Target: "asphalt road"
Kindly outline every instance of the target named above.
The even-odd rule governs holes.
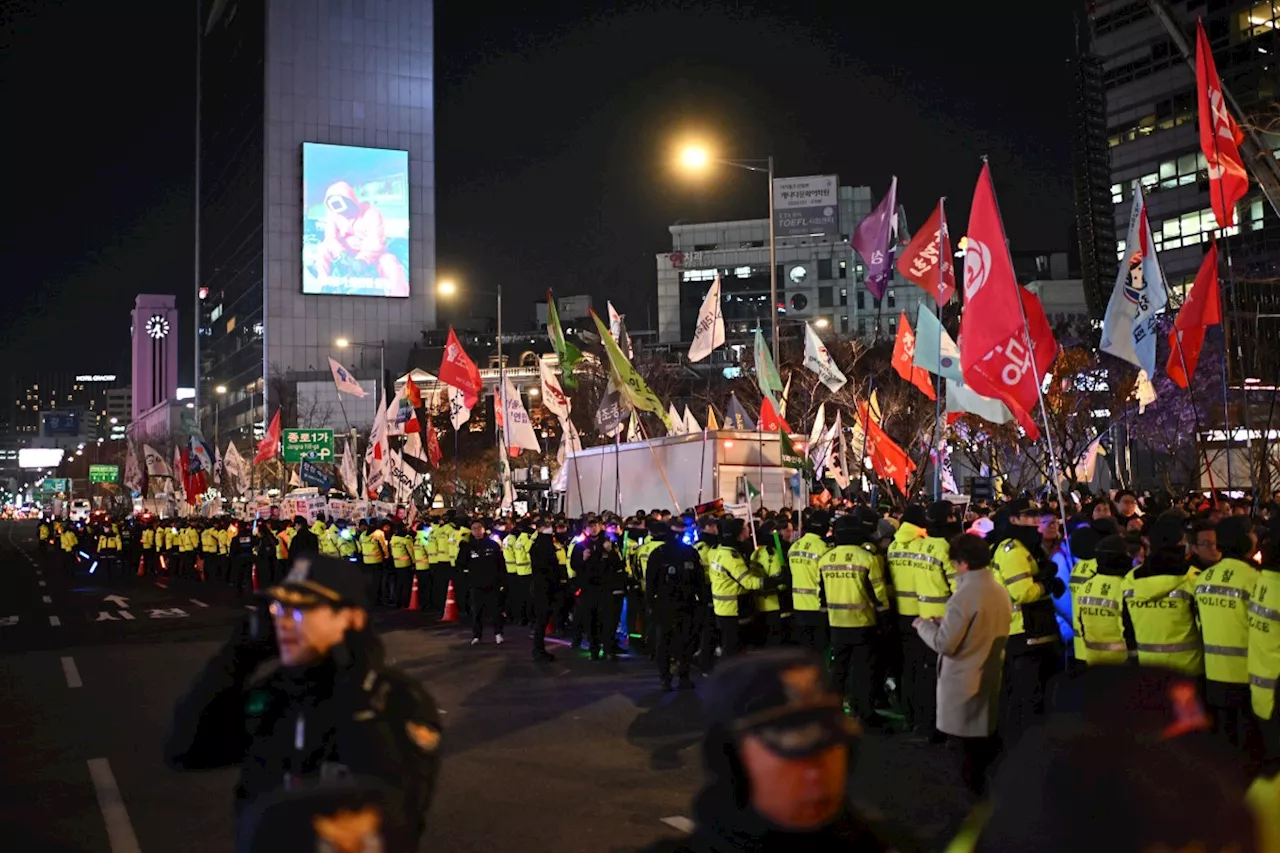
[[[0,524],[0,807],[4,849],[98,853],[226,853],[234,849],[230,796],[234,772],[176,773],[164,767],[159,750],[174,702],[245,612],[245,603],[217,584],[65,574],[58,562],[37,549],[34,524]],[[532,664],[526,632],[511,628],[506,645],[468,646],[469,633],[456,625],[431,625],[418,613],[382,613],[374,618],[397,665],[424,683],[445,713],[444,765],[429,822],[430,849],[467,853],[503,849],[532,853],[595,853],[633,850],[661,836],[677,834],[688,819],[690,798],[700,785],[701,708],[697,691],[660,692],[647,659],[595,663],[561,645],[556,663]],[[854,782],[860,797],[940,846],[967,809],[952,756],[945,749],[897,737],[868,737],[862,745]]]

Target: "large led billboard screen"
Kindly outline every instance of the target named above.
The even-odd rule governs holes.
[[[409,246],[408,151],[404,151],[313,143],[303,143],[303,292],[309,294],[404,297],[409,295]]]

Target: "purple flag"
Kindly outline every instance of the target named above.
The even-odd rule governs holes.
[[[867,267],[865,281],[867,288],[876,300],[882,299],[893,273],[892,230],[897,208],[896,197],[896,176],[894,176],[887,194],[880,203],[855,229],[850,242],[853,247],[863,259]]]

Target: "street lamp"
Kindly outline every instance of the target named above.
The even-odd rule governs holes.
[[[713,157],[706,145],[691,144],[683,147],[679,153],[678,162],[683,169],[690,172],[704,171],[713,164],[737,167],[748,171],[768,174],[768,226],[772,355],[774,363],[778,364],[778,317],[776,243],[774,197],[774,160],[772,156],[762,159],[725,159]]]
[[[219,425],[221,400],[227,392],[227,386],[220,384],[214,387],[215,396],[214,401],[215,417],[214,442],[216,450],[219,445],[220,435]]]

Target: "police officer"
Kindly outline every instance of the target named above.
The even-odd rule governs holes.
[[[1248,756],[1260,756],[1263,749],[1261,733],[1251,713],[1248,671],[1249,603],[1254,595],[1260,572],[1249,560],[1257,547],[1249,517],[1232,515],[1217,524],[1217,545],[1223,559],[1200,574],[1194,589],[1204,646],[1206,686],[1205,699],[1213,714],[1215,732]]]
[[[436,705],[418,683],[385,664],[383,646],[370,629],[363,584],[347,563],[316,555],[298,557],[282,584],[268,590],[269,603],[250,614],[219,653],[205,667],[185,697],[179,701],[164,752],[169,766],[186,771],[240,765],[235,801],[238,822],[258,800],[282,792],[316,786],[326,780],[345,777],[370,780],[383,791],[399,837],[387,838],[389,849],[412,849],[422,832],[437,775],[441,728]],[[278,667],[254,679],[263,664],[275,659]]]
[[[1052,598],[1064,593],[1066,585],[1043,550],[1039,529],[1040,509],[1025,497],[1006,504],[997,515],[997,525],[992,534],[997,544],[992,563],[1011,597],[1013,612],[1005,663],[1005,695],[1003,736],[1010,745],[1014,745],[1024,730],[1044,713],[1047,685],[1050,679],[1064,668],[1062,643]]]
[[[954,505],[946,501],[937,501],[930,504],[925,510],[925,536],[915,541],[910,549],[915,559],[915,578],[919,617],[936,621],[944,618],[947,604],[955,590],[957,581],[950,559],[950,541],[962,532],[962,526],[958,521]],[[922,733],[927,735],[932,742],[938,743],[946,739],[936,730],[937,696],[937,655],[921,643],[912,691],[916,704],[915,719]]]
[[[1122,600],[1125,576],[1132,568],[1133,547],[1121,535],[1110,535],[1099,540],[1093,549],[1094,555],[1092,573],[1073,593],[1073,615],[1075,623],[1075,635],[1081,654],[1079,660],[1088,666],[1126,664],[1129,653],[1125,632],[1123,605]]]
[[[586,569],[589,557],[600,550],[605,535],[600,521],[592,516],[586,520],[585,530],[571,543],[569,555],[570,565],[569,573],[573,582],[575,603],[573,617],[573,648],[580,648],[585,637],[589,642],[593,630],[592,623],[598,616],[600,590],[598,577],[588,578]]]
[[[1194,589],[1197,581],[1188,572],[1184,546],[1185,536],[1183,519],[1176,512],[1168,511],[1159,516],[1151,527],[1149,537],[1151,552],[1141,565],[1132,569],[1126,577],[1123,591],[1125,616],[1131,626],[1140,664],[1166,667],[1196,678],[1204,676],[1203,643],[1198,625]]]
[[[501,546],[487,535],[487,524],[481,520],[474,520],[471,526],[471,539],[461,548],[458,559],[459,572],[467,577],[472,601],[472,647],[481,642],[485,618],[489,619],[493,627],[495,643],[501,645],[504,641],[503,631],[504,623],[501,605],[503,590],[506,583],[507,568]]]
[[[742,649],[741,633],[743,624],[750,618],[742,603],[750,599],[749,593],[765,589],[765,577],[751,573],[748,562],[752,549],[749,529],[742,518],[730,517],[719,523],[722,534],[721,543],[711,555],[710,580],[712,603],[723,656],[730,657]]]
[[[555,656],[546,651],[545,640],[548,624],[556,611],[567,580],[559,556],[551,517],[546,517],[540,521],[537,531],[531,542],[528,552],[531,572],[530,581],[530,604],[532,615],[533,660],[546,662],[555,661]]]
[[[932,691],[933,685],[921,678],[921,670],[934,665],[926,647],[912,626],[920,613],[916,585],[917,544],[925,535],[926,518],[923,508],[917,504],[911,504],[904,511],[901,522],[887,550],[887,569],[894,592],[901,667],[898,674],[902,710],[907,730],[914,730],[926,717],[925,702],[918,692],[925,689]]]
[[[820,596],[819,560],[831,549],[824,538],[830,524],[827,512],[817,510],[805,516],[805,533],[793,543],[788,553],[791,575],[793,611],[798,644],[809,649],[820,658],[824,658],[828,641],[828,617]]]
[[[835,690],[849,701],[851,712],[869,727],[880,727],[873,708],[877,613],[888,601],[888,592],[881,578],[878,582],[874,573],[876,557],[863,546],[875,535],[879,517],[874,511],[866,507],[857,507],[852,514],[837,518],[834,525],[835,546],[822,557],[819,563],[820,577],[831,627],[832,677]]]
[[[238,521],[231,523],[227,529],[230,536],[228,566],[229,583],[235,590],[238,598],[252,591],[252,564],[254,552],[254,544],[251,523]]]
[[[655,653],[660,680],[665,690],[672,688],[671,657],[676,657],[676,672],[681,688],[691,688],[690,670],[696,640],[695,628],[698,611],[703,602],[704,576],[699,555],[693,547],[684,543],[685,519],[674,515],[669,525],[657,522],[650,525],[650,534],[659,544],[650,552],[646,566],[645,599],[655,642]]]

